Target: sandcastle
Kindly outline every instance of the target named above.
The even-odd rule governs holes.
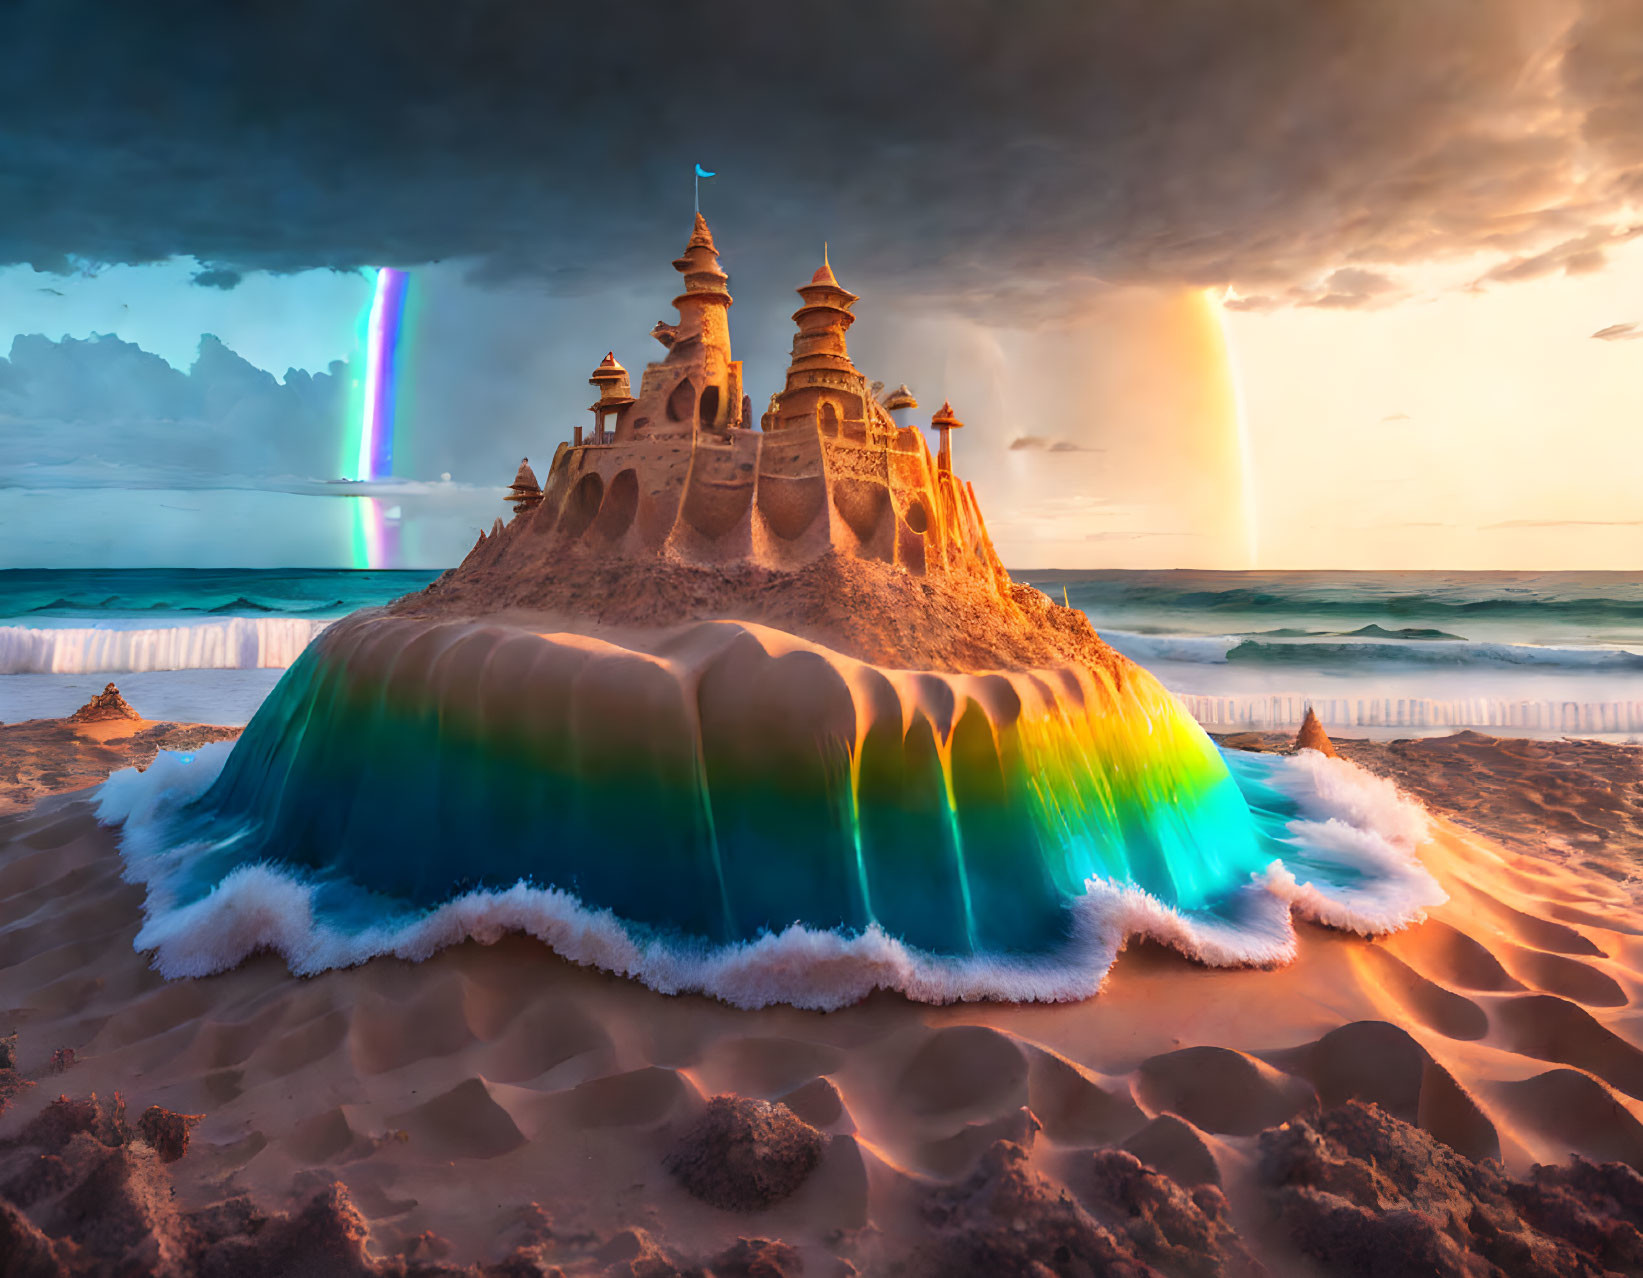
[[[693,564],[755,563],[775,568],[797,567],[832,553],[892,564],[916,576],[967,575],[996,583],[1004,576],[970,486],[957,478],[951,464],[950,431],[962,425],[946,403],[931,421],[942,442],[933,457],[920,430],[905,419],[917,402],[904,386],[881,399],[851,360],[846,336],[858,297],[840,285],[826,259],[803,286],[786,381],[757,422],[743,387],[742,362],[733,358],[727,316],[732,300],[709,227],[699,213],[689,243],[673,267],[685,277],[676,324],[658,324],[652,333],[667,353],[645,369],[635,396],[627,370],[609,353],[589,378],[599,397],[590,407],[592,427],[559,444],[538,499],[522,510],[518,536],[547,536],[601,555],[662,555]],[[506,545],[486,537],[471,558],[477,565],[503,559]],[[536,478],[521,472],[528,493]]]
[[[963,425],[947,402],[931,417],[937,451],[908,419],[917,402],[904,385],[885,395],[853,363],[845,340],[856,301],[825,260],[804,286],[784,385],[755,424],[728,332],[730,297],[711,232],[700,216],[681,258],[678,321],[652,330],[667,354],[644,369],[637,394],[613,351],[593,372],[592,424],[559,444],[543,479],[523,460],[507,492],[514,513],[428,589],[335,623],[286,672],[206,791],[142,838],[192,853],[132,863],[150,889],[151,926],[140,938],[174,976],[215,970],[269,945],[302,972],[521,927],[571,958],[637,976],[661,990],[707,989],[734,1002],[838,1006],[881,984],[921,998],[1072,998],[1093,993],[1126,934],[1142,929],[1223,961],[1272,961],[1293,944],[1289,900],[1327,912],[1336,864],[1285,842],[1293,801],[1266,786],[1242,789],[1213,743],[1153,677],[1103,644],[1085,616],[1011,580],[994,551],[972,489],[954,473],[951,435]],[[197,912],[226,911],[222,928],[176,925]],[[1252,886],[1282,853],[1289,876]]]
[[[611,351],[588,378],[597,391],[588,427],[577,425],[558,443],[544,480],[524,458],[507,492],[514,517],[482,534],[465,561],[427,590],[393,604],[395,615],[446,616],[524,609],[619,625],[651,627],[699,619],[759,621],[879,664],[957,670],[988,666],[1026,668],[1068,660],[1111,665],[1114,659],[1080,613],[1051,607],[1041,594],[1011,582],[995,552],[972,487],[954,471],[951,437],[965,425],[945,401],[928,422],[939,443],[935,453],[911,418],[918,401],[904,384],[887,393],[854,365],[846,341],[858,297],[840,284],[827,258],[800,288],[792,355],[782,386],[756,421],[730,341],[727,313],[732,301],[711,232],[699,213],[685,251],[673,264],[685,286],[673,300],[679,319],[651,330],[666,354],[645,368],[635,395],[628,372]]]

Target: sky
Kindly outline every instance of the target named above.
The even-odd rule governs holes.
[[[608,348],[635,371],[662,352],[645,336],[677,288],[669,263],[688,235],[693,164],[718,171],[701,193],[736,294],[731,333],[757,403],[781,384],[795,299],[827,240],[839,278],[862,297],[850,345],[868,377],[912,386],[927,413],[948,397],[967,425],[954,442],[1006,562],[1017,567],[1639,568],[1643,547],[1643,7],[1632,0],[1113,0],[1109,4],[907,0],[783,8],[732,0],[704,9],[627,0],[576,9],[511,0],[283,5],[277,22],[251,7],[26,0],[0,13],[0,566],[352,565],[365,503],[339,486],[357,430],[363,316],[379,266],[411,273],[392,481],[371,490],[407,567],[453,564],[495,516],[520,455],[544,462],[587,406],[586,376]]]

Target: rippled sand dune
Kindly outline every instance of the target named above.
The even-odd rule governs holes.
[[[713,1257],[754,1234],[792,1244],[810,1273],[865,1272],[931,1244],[933,1220],[992,1176],[1040,1174],[1102,1220],[1104,1147],[1122,1147],[1178,1184],[1223,1184],[1228,1225],[1281,1258],[1304,1242],[1275,1236],[1257,1132],[1357,1097],[1376,1103],[1472,1161],[1499,1157],[1512,1174],[1574,1155],[1643,1166],[1643,1031],[1633,1008],[1642,988],[1643,916],[1622,884],[1563,863],[1511,852],[1439,819],[1420,856],[1451,897],[1423,923],[1374,942],[1301,923],[1298,958],[1278,970],[1206,969],[1151,943],[1130,946],[1095,999],[1068,1005],[921,1005],[884,993],[835,1012],[741,1011],[702,996],[670,996],[560,959],[528,937],[458,945],[416,965],[386,958],[300,980],[270,954],[209,978],[165,982],[134,949],[143,890],[124,882],[112,832],[97,825],[88,800],[70,796],[0,821],[0,1031],[15,1025],[19,1069],[40,1084],[14,1095],[0,1137],[13,1136],[58,1093],[123,1092],[132,1113],[151,1105],[202,1116],[186,1156],[169,1170],[187,1211],[245,1190],[272,1211],[339,1180],[365,1219],[374,1250],[492,1261],[523,1241],[575,1272],[601,1272],[647,1242],[621,1231],[639,1227],[681,1256]],[[740,1212],[709,1205],[668,1168],[719,1094],[778,1101],[820,1133],[819,1154],[791,1194]],[[68,1047],[75,1063],[51,1076],[51,1053]]]

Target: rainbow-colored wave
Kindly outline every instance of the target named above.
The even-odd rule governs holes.
[[[1090,894],[1098,886],[1134,918],[1140,906],[1213,928],[1238,927],[1253,883],[1285,852],[1283,802],[1258,814],[1208,738],[1150,675],[1136,666],[964,675],[883,670],[750,623],[700,622],[641,650],[581,636],[470,622],[433,623],[365,613],[328,629],[284,676],[203,796],[166,819],[162,843],[189,849],[186,871],[147,878],[154,909],[181,918],[204,909],[253,868],[302,886],[307,918],[349,937],[447,915],[433,930],[443,937],[511,893],[549,893],[583,920],[556,944],[573,956],[645,974],[649,960],[584,954],[591,916],[620,928],[623,946],[663,946],[677,987],[679,955],[718,955],[788,934],[892,943],[929,961],[971,964],[971,977],[888,980],[950,998],[1015,988],[973,976],[975,962],[1036,965],[1077,962],[1076,979],[1039,981],[1030,997],[1092,992],[1123,933],[1090,949]],[[284,932],[262,940],[320,967],[367,944],[283,940]],[[1256,948],[1226,952],[1269,960],[1283,942],[1268,910]],[[515,900],[515,927],[537,917]],[[197,957],[171,965],[199,971]]]

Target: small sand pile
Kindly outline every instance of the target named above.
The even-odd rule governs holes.
[[[1304,717],[1295,741],[1295,750],[1310,749],[1315,750],[1329,757],[1338,757],[1338,752],[1322,726],[1313,708],[1309,705],[1306,710]]]
[[[791,1196],[819,1164],[825,1140],[821,1133],[797,1117],[784,1105],[736,1096],[714,1097],[699,1120],[687,1131],[668,1161],[668,1168],[691,1195],[727,1211],[759,1211]]]
[[[142,716],[125,701],[115,684],[108,683],[103,692],[94,696],[70,716],[70,721],[78,723],[100,722],[120,719],[141,720]]]

